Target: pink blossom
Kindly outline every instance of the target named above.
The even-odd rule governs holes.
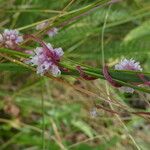
[[[47,35],[50,37],[54,37],[57,33],[58,35],[58,28],[54,27],[52,28],[48,31],[47,30]],[[49,26],[47,25],[49,24],[46,20],[46,22],[42,22],[42,23],[37,25],[36,28],[36,30],[41,30]]]
[[[136,60],[131,59],[127,60],[128,59],[124,59],[122,60],[117,64],[115,65],[115,69],[118,70],[131,70],[138,71],[142,71],[142,69],[139,62],[134,61]]]
[[[118,64],[115,65],[115,69],[118,70],[127,70],[138,71],[142,71],[142,67],[141,67],[139,62],[137,62],[133,59],[128,59],[130,60],[126,59],[121,60]],[[134,91],[134,89],[129,87],[123,86],[119,88],[120,91],[124,93],[124,92],[127,93],[133,93]]]
[[[37,73],[41,75],[43,75],[45,73],[50,71],[51,72],[53,76],[57,76],[61,74],[61,72],[58,66],[58,62],[59,62],[64,53],[62,49],[63,48],[53,48],[49,42],[47,45],[46,43],[46,45],[48,49],[49,50],[46,50],[42,47],[37,47],[34,51],[35,54],[31,57],[30,63],[32,63],[32,64],[37,66]]]
[[[47,32],[47,33],[49,37],[54,37],[57,33],[58,35],[58,28],[54,28],[56,27],[53,28]]]
[[[39,24],[36,26],[36,30],[41,30],[47,27],[48,26],[48,22],[46,21],[47,22],[43,22]]]
[[[15,30],[11,30],[5,29],[3,33],[1,34],[0,35],[0,45],[1,45],[7,48],[15,49],[17,45],[23,41],[23,37],[24,36],[20,35],[19,31]]]

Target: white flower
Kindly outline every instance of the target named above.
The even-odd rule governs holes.
[[[130,60],[126,59],[121,60],[118,64],[115,65],[115,69],[118,70],[127,70],[138,71],[142,71],[142,67],[141,67],[139,62],[137,62],[133,59],[128,59]],[[124,93],[133,93],[134,91],[134,89],[129,87],[123,86],[119,88],[120,91]]]
[[[99,114],[97,114],[97,109],[95,107],[93,108],[92,109],[90,112],[91,117],[95,117]]]
[[[51,72],[53,76],[58,76],[62,73],[61,72],[57,65],[52,65],[50,69],[51,69]]]
[[[62,49],[63,48],[55,48],[54,50],[58,56],[62,56],[64,53]]]
[[[62,73],[61,72],[58,66],[57,65],[59,64],[57,64],[60,60],[60,59],[64,53],[62,49],[63,48],[56,48],[54,49],[49,42],[48,44],[46,44],[48,48],[48,51],[43,48],[44,47],[37,47],[34,51],[35,54],[31,57],[30,63],[37,66],[37,73],[41,75],[43,75],[45,73],[50,71],[51,72],[53,76],[58,76]],[[49,53],[47,52],[49,52],[50,55],[47,54]]]
[[[53,27],[55,28],[50,29],[47,33],[49,37],[54,37],[57,33],[58,35],[58,28]]]
[[[129,87],[123,86],[119,88],[119,91],[123,93],[133,93],[134,91],[134,89]]]
[[[23,41],[23,37],[24,36],[20,35],[19,31],[15,30],[11,30],[5,29],[3,33],[1,34],[0,35],[0,44],[4,46],[5,47],[14,49],[15,47],[16,49],[16,45],[17,45]]]

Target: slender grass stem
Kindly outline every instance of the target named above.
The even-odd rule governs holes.
[[[50,13],[57,14],[61,12],[62,11],[52,10],[47,9],[49,10],[45,9],[46,10],[42,9],[44,10],[36,9],[1,9],[0,12],[12,13],[16,12],[20,12],[33,13]]]
[[[45,150],[46,147],[45,142],[45,114],[44,101],[44,85],[42,88],[42,92],[41,95],[42,93],[41,99],[42,113],[42,150]]]
[[[102,28],[101,41],[101,46],[102,60],[102,66],[104,67],[105,66],[105,62],[104,47],[104,34],[106,26],[108,15],[109,17],[109,12],[111,8],[112,5],[110,4],[108,8],[108,11],[106,13],[103,26]],[[138,150],[142,150],[141,149],[136,142],[132,136],[129,132],[127,127],[126,126],[122,121],[119,115],[115,113],[114,115],[115,115],[122,124],[127,133],[127,134],[134,144]],[[107,94],[108,95],[108,99],[111,100],[110,95],[109,87],[107,81],[105,81],[105,85]],[[111,103],[112,102],[108,102],[110,106],[112,111],[114,111],[114,109]]]

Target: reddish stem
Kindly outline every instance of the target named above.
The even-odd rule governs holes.
[[[76,68],[82,78],[86,80],[93,80],[97,79],[97,78],[86,75],[81,67],[82,66],[77,66]]]
[[[138,74],[139,78],[144,82],[144,85],[146,85],[150,86],[150,81],[147,81],[145,78],[144,74]]]
[[[112,86],[117,87],[121,87],[121,85],[117,83],[117,82],[113,80],[108,71],[108,66],[104,66],[103,70],[103,74],[105,78]]]
[[[32,39],[37,42],[40,43],[40,44],[43,48],[45,51],[46,55],[50,57],[55,64],[58,65],[59,59],[58,61],[53,57],[55,57],[53,53],[51,52],[47,46],[42,40],[38,38],[33,35],[24,35],[25,38],[28,38]]]
[[[60,70],[64,72],[70,72],[70,70],[68,68],[60,67]]]

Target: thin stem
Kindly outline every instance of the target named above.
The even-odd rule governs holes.
[[[44,86],[42,89],[41,105],[42,107],[42,150],[45,150],[45,119],[44,106],[44,97],[43,93],[45,92],[43,92]]]
[[[104,24],[102,28],[101,44],[101,47],[102,51],[101,49],[102,55],[102,66],[105,67],[105,62],[104,47],[104,34],[106,26],[107,20],[109,13],[109,12],[111,8],[112,4],[110,4],[107,12],[105,17]],[[128,129],[119,116],[114,110],[113,106],[112,106],[111,102],[108,102],[111,108],[113,114],[114,112],[115,115],[121,123],[126,131],[129,137],[132,141],[138,150],[142,150],[141,149],[137,144],[134,139],[129,132],[129,130]],[[108,96],[107,96],[109,100],[111,100],[110,97],[109,87],[107,81],[105,81],[106,92]]]
[[[34,9],[15,9],[17,10],[13,9],[14,10],[8,9],[1,9],[0,12],[12,13],[15,12],[20,12],[33,13],[31,12],[35,13],[33,12],[40,13],[53,13],[57,14],[61,12],[61,11],[54,10],[50,10],[44,9],[46,10]]]
[[[105,66],[105,61],[104,48],[104,34],[106,26],[107,21],[109,14],[109,12],[111,8],[112,4],[110,4],[108,8],[108,10],[106,14],[104,19],[104,23],[102,28],[101,37],[101,51],[102,65],[103,69]]]

